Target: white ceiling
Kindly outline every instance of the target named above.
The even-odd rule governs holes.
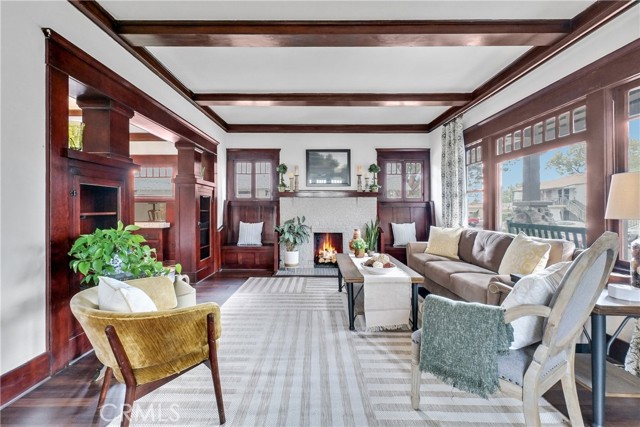
[[[461,46],[454,47],[148,47],[149,52],[191,91],[198,93],[470,93],[529,50],[530,46]],[[99,0],[100,4],[117,20],[428,20],[451,19],[571,19],[590,5],[594,1],[481,1],[171,1],[127,1]],[[212,106],[213,111],[229,124],[426,124],[444,112],[449,107],[356,107],[264,106]]]

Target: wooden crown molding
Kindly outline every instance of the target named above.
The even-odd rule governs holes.
[[[487,99],[533,70],[567,48],[630,8],[638,5],[639,1],[607,1],[599,0],[571,20],[571,32],[550,46],[542,47],[534,47],[509,66],[501,71],[488,81],[472,92],[473,99],[462,107],[453,107],[446,111],[428,124],[429,132]]]
[[[227,132],[232,133],[391,133],[395,134],[408,133],[427,133],[427,124],[397,124],[381,125],[359,124],[323,124],[319,125],[315,124],[229,124],[229,128]]]
[[[222,47],[405,47],[428,46],[542,46],[549,45],[570,32],[570,20],[448,20],[428,21],[405,20],[401,21],[117,21],[117,33],[133,46],[199,46]]]
[[[459,106],[464,105],[473,99],[471,94],[465,93],[267,93],[200,93],[194,95],[194,99],[200,106],[212,106],[356,106],[360,107],[379,106]]]

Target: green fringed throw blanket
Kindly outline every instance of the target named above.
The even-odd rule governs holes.
[[[421,371],[430,372],[441,380],[461,390],[476,394],[485,398],[499,390],[497,356],[507,354],[513,338],[513,327],[504,323],[504,311],[501,307],[474,303],[460,302],[429,294],[424,303],[420,364]]]

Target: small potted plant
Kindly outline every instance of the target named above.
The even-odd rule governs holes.
[[[375,252],[378,239],[380,232],[380,226],[379,221],[376,217],[375,221],[371,220],[370,222],[365,224],[364,233],[364,239],[367,244],[367,255],[372,256]]]
[[[361,239],[355,239],[353,242],[353,246],[356,259],[357,258],[361,258],[365,256],[366,248],[367,248],[367,244],[364,239],[360,238]]]
[[[96,229],[93,233],[82,235],[77,238],[68,254],[73,258],[69,265],[75,273],[80,272],[83,276],[81,283],[87,286],[98,285],[100,276],[107,276],[125,280],[135,278],[165,275],[170,274],[170,269],[165,267],[156,259],[155,250],[146,245],[141,245],[146,241],[143,236],[131,233],[141,228],[135,225],[125,225],[119,220],[117,228],[103,229]],[[181,274],[181,266],[176,264],[176,273]]]
[[[378,191],[380,187],[377,183],[377,174],[381,171],[380,167],[377,164],[373,163],[368,167],[368,172],[372,173],[373,177],[373,179],[372,183],[369,188],[371,192],[376,192]]]
[[[302,218],[296,217],[290,219],[286,221],[280,226],[275,226],[274,229],[279,235],[279,243],[285,245],[284,263],[285,267],[296,267],[299,263],[299,253],[298,248],[301,244],[309,241],[310,233],[311,229],[308,225],[304,224],[305,218],[303,215]]]
[[[284,192],[286,189],[286,185],[284,179],[284,177],[288,169],[287,165],[283,163],[282,163],[277,166],[276,171],[279,175],[279,181],[278,188],[279,192]]]

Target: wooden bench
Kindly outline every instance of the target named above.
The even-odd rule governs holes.
[[[225,224],[223,232],[224,240],[222,244],[222,269],[262,270],[277,271],[279,250],[278,245],[278,237],[273,228],[279,221],[279,201],[226,201],[224,210]],[[254,223],[263,222],[262,239],[262,246],[238,246],[240,221],[247,223]]]
[[[433,201],[421,202],[384,202],[378,201],[378,217],[380,221],[381,232],[380,239],[380,252],[388,254],[405,264],[407,263],[406,250],[406,246],[393,247],[394,240],[392,228],[392,223],[411,223],[415,222],[417,241],[427,241],[429,237],[429,230],[431,225],[436,225],[434,205]]]
[[[577,227],[558,225],[538,224],[518,223],[507,221],[508,231],[513,234],[518,234],[520,231],[529,236],[536,237],[568,240],[574,243],[577,249],[587,249],[586,232],[586,227]]]

